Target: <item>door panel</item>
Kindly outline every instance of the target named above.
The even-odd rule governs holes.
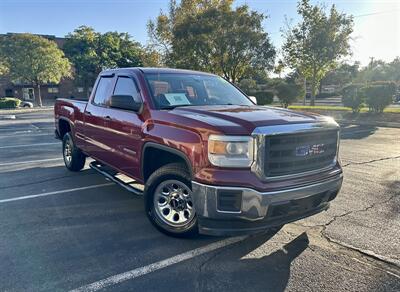
[[[86,152],[94,158],[105,162],[111,150],[106,144],[106,137],[107,133],[106,129],[105,114],[106,104],[112,89],[114,78],[110,76],[101,76],[96,85],[96,90],[93,97],[93,102],[88,102],[84,115],[85,127],[84,133],[86,141]]]
[[[118,109],[106,108],[103,114],[107,117],[105,122],[106,126],[104,129],[105,133],[104,137],[106,146],[109,150],[109,154],[105,159],[106,163],[118,169],[135,178],[140,178],[140,164],[139,155],[142,148],[142,134],[141,127],[143,123],[137,113]]]
[[[142,132],[141,128],[144,122],[139,114],[135,112],[121,109],[116,109],[107,107],[104,111],[105,121],[106,125],[105,130],[105,143],[110,151],[110,155],[107,156],[107,163],[135,178],[140,178],[140,163],[139,159],[142,146]],[[130,95],[136,102],[141,102],[141,97],[134,80],[132,77],[124,76],[118,76],[115,85],[113,94],[118,95]]]
[[[103,160],[105,153],[104,153],[107,149],[102,141],[104,140],[104,130],[105,126],[104,115],[104,107],[96,106],[88,103],[84,116],[85,125],[84,128],[84,134],[86,142],[86,147],[85,151],[95,158],[98,159]]]

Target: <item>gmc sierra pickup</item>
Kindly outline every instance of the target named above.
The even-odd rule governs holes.
[[[98,77],[88,102],[68,99],[57,99],[55,106],[56,136],[62,140],[63,156],[66,167],[73,172],[84,168],[86,156],[94,159],[89,166],[134,193],[143,195],[146,213],[153,224],[161,231],[174,236],[187,236],[199,233],[214,235],[233,235],[258,232],[282,225],[326,210],[341,188],[343,176],[338,156],[339,142],[339,128],[337,123],[329,117],[294,112],[283,109],[256,105],[255,101],[223,78],[208,73],[171,69],[149,68],[127,68],[103,71]]]

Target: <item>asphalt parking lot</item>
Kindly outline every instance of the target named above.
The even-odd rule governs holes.
[[[327,212],[287,225],[277,233],[231,238],[201,237],[197,239],[177,239],[165,236],[154,229],[145,216],[141,199],[110,182],[87,167],[81,173],[70,173],[63,165],[60,142],[54,139],[52,111],[18,114],[15,120],[0,120],[0,291],[66,291],[76,289],[80,291],[329,291],[400,291],[400,129],[350,125],[343,126],[340,152],[345,178],[342,190]]]

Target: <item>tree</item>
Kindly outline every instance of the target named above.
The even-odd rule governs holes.
[[[252,70],[264,71],[273,67],[275,51],[270,42],[268,35],[263,29],[262,22],[266,17],[262,14],[251,10],[245,5],[232,9],[233,1],[199,0],[182,0],[178,6],[175,1],[171,1],[169,15],[162,13],[157,17],[156,22],[150,21],[148,25],[149,34],[153,45],[162,49],[166,64],[172,66],[212,72],[220,75],[235,83]]]
[[[251,79],[242,79],[239,83],[239,85],[240,89],[244,91],[247,94],[249,94],[257,89],[257,84],[255,80]]]
[[[367,66],[361,69],[357,77],[357,82],[367,83],[379,81],[389,81],[400,82],[400,57],[396,57],[393,61],[388,63],[382,60],[377,60],[372,58]]]
[[[146,47],[143,52],[142,55],[143,66],[148,67],[161,67],[162,63],[161,57],[162,58],[161,54],[159,53],[155,50],[148,47]]]
[[[96,32],[93,28],[85,26],[81,26],[66,36],[66,40],[63,49],[68,57],[74,65],[75,73],[75,80],[79,85],[84,87],[87,91],[93,84],[98,74],[103,70],[108,68],[125,67],[131,67],[142,66],[143,49],[138,42],[133,41],[128,33],[108,32],[103,34]]]
[[[0,76],[7,74],[9,71],[9,70],[8,66],[4,60],[0,60]]]
[[[54,83],[59,83],[63,77],[71,77],[71,67],[70,63],[62,51],[58,48],[56,43],[40,36],[29,34],[15,34],[3,36],[0,49],[2,54],[9,66],[9,74],[13,82],[18,83],[27,83],[31,84],[37,88],[37,102],[39,106],[42,106],[40,86],[45,84]]]
[[[315,97],[319,82],[326,74],[330,70],[334,68],[339,60],[350,53],[350,35],[353,30],[353,17],[337,11],[335,5],[332,5],[328,15],[323,6],[319,5],[312,6],[308,0],[301,0],[298,4],[298,13],[302,19],[295,27],[290,27],[284,32],[285,42],[283,46],[283,51],[286,63],[293,69],[296,69],[305,78],[310,81],[311,87],[311,105],[315,105]]]
[[[359,62],[355,62],[354,64],[343,63],[339,64],[336,68],[328,72],[325,76],[320,82],[320,84],[332,85],[333,84],[341,86],[345,86],[345,85],[350,83],[355,80],[359,72],[360,63]]]
[[[281,60],[280,59],[274,69],[274,73],[278,75],[279,78],[281,78],[281,75],[284,69],[285,69],[285,65],[283,61]]]
[[[92,86],[98,74],[101,70],[99,59],[97,53],[97,46],[99,34],[89,27],[81,26],[66,36],[66,40],[63,49],[67,57],[70,59],[74,66],[74,77],[77,84],[84,87],[87,92],[89,87]]]

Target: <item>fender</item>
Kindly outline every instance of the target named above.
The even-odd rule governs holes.
[[[144,167],[144,154],[147,148],[154,148],[165,151],[178,156],[182,158],[188,166],[189,168],[190,175],[192,176],[192,170],[193,172],[192,164],[190,160],[185,153],[175,148],[174,148],[160,144],[153,142],[147,142],[143,145],[141,155],[141,162],[140,166],[141,170],[141,175],[143,179],[144,177],[144,171],[143,173]]]

